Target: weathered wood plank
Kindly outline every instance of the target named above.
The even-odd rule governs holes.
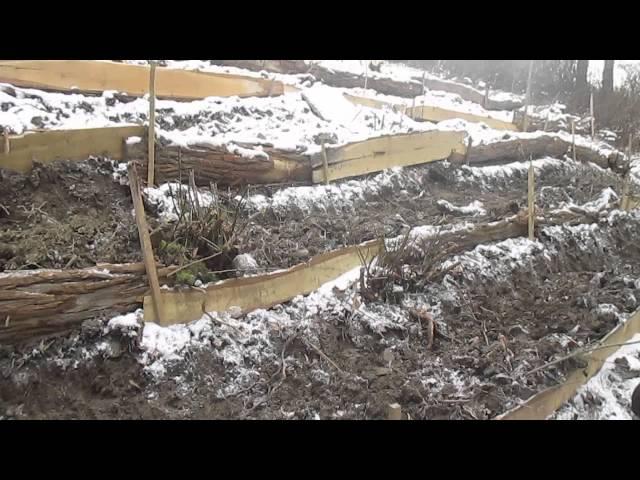
[[[9,136],[10,153],[0,153],[0,167],[22,173],[30,172],[34,160],[43,163],[51,162],[55,160],[72,160],[81,161],[93,156],[104,156],[116,160],[124,159],[124,140],[129,137],[136,136],[142,136],[147,129],[142,126],[111,127],[29,132],[22,135]]]
[[[328,164],[328,181],[363,175],[398,166],[408,166],[446,159],[454,152],[464,155],[466,148],[463,142],[465,136],[464,132],[442,131],[430,131],[411,134],[386,136],[369,139],[362,142],[357,142],[336,148],[327,148]],[[320,157],[313,160],[313,183],[319,183],[325,181],[325,174]]]
[[[143,96],[148,92],[149,67],[145,66],[111,62],[83,60],[31,60],[27,61],[0,61],[0,82],[12,84],[18,86],[63,91],[98,93],[108,90],[114,90],[135,96]],[[166,68],[158,68],[156,74],[156,94],[158,98],[166,98],[182,100],[191,100],[214,96],[238,96],[242,97],[259,96],[276,96],[284,93],[283,83],[254,77]]]
[[[310,293],[326,283],[361,265],[361,257],[370,260],[383,250],[382,241],[372,241],[361,245],[348,247],[312,258],[309,262],[275,273],[228,280],[213,285],[204,290],[185,290],[169,292],[162,291],[166,319],[164,325],[189,322],[201,318],[203,314],[203,307],[208,312],[223,312],[236,305],[245,313],[258,308],[268,308],[298,296]],[[156,322],[157,318],[151,297],[146,296],[144,303],[144,321]]]
[[[422,105],[410,107],[402,104],[395,104],[374,99],[346,94],[344,94],[345,98],[355,104],[377,109],[389,108],[395,111],[403,111],[410,117],[415,120],[429,121],[436,123],[443,121],[457,118],[476,123],[485,123],[490,127],[499,130],[517,131],[518,129],[516,125],[510,122],[503,121],[486,115],[479,115],[447,109],[441,107],[429,105]]]

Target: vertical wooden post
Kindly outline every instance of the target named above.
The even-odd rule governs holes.
[[[134,206],[135,215],[143,259],[149,284],[151,291],[157,318],[160,325],[164,325],[164,312],[160,288],[149,230],[146,220],[139,181],[135,165],[129,162],[128,169],[128,173],[131,193]]]
[[[535,191],[534,170],[531,158],[530,161],[528,175],[528,236],[529,240],[534,240],[534,234],[535,204]]]
[[[150,188],[154,186],[155,162],[155,72],[156,66],[155,61],[150,61],[150,68],[149,91],[149,117],[148,140],[148,171],[147,184]]]
[[[410,113],[410,118],[413,120],[415,117],[415,102],[416,98],[414,97],[413,97],[411,110]]]
[[[489,96],[489,85],[490,84],[486,83],[485,96],[484,94],[483,103],[483,108],[487,109],[488,108]]]
[[[4,130],[4,152],[5,154],[9,154],[10,152],[10,142],[9,135],[7,130]]]
[[[523,125],[523,132],[527,132],[529,119],[528,118],[528,110],[531,100],[531,92],[532,74],[533,70],[534,60],[530,60],[527,83],[526,92],[524,112]]]
[[[364,87],[365,91],[367,89],[368,75],[369,65],[370,61],[369,60],[365,60],[365,76]]]
[[[594,101],[593,90],[591,90],[590,101],[590,106],[591,126],[591,132],[592,140],[595,140],[595,120],[594,105]]]
[[[628,169],[625,174],[623,178],[623,187],[621,203],[621,209],[627,211],[629,210],[630,199],[629,195],[630,185],[630,169]],[[629,141],[627,153],[629,162],[631,162],[632,150],[632,146],[633,136],[631,133],[629,136]]]
[[[574,119],[571,119],[571,123],[572,141],[572,152],[574,163],[576,160],[576,153],[575,134],[575,123]]]
[[[548,127],[549,117],[549,111],[547,111],[547,116],[546,116],[543,128],[543,131],[546,132]]]
[[[325,184],[328,185],[329,183],[328,163],[328,159],[325,144],[323,141],[322,145],[323,165]]]

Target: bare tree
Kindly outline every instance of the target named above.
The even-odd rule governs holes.
[[[614,87],[614,66],[615,60],[605,60],[603,73],[602,80],[602,93],[605,98],[613,93]]]
[[[574,108],[578,111],[583,111],[587,109],[589,100],[589,89],[588,74],[589,60],[577,60],[574,95]]]

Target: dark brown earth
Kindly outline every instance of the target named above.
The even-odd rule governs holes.
[[[57,162],[51,165],[36,165],[30,174],[23,175],[0,170],[0,202],[4,208],[0,208],[0,271],[5,270],[44,268],[79,268],[93,266],[98,262],[119,263],[139,261],[140,257],[139,241],[134,219],[131,213],[133,208],[128,186],[122,186],[112,180],[109,163],[89,160],[85,162]]]

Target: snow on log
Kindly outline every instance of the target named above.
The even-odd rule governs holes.
[[[307,157],[266,149],[262,152],[256,150],[253,155],[230,153],[227,148],[201,144],[195,144],[184,147],[172,145],[160,146],[156,149],[155,174],[157,181],[161,183],[177,180],[180,176],[180,168],[185,179],[189,170],[194,170],[196,184],[200,186],[208,186],[212,183],[223,185],[265,184],[276,183],[311,182],[311,167]],[[147,157],[148,153],[144,142],[126,144],[125,160],[141,161],[146,169]]]

